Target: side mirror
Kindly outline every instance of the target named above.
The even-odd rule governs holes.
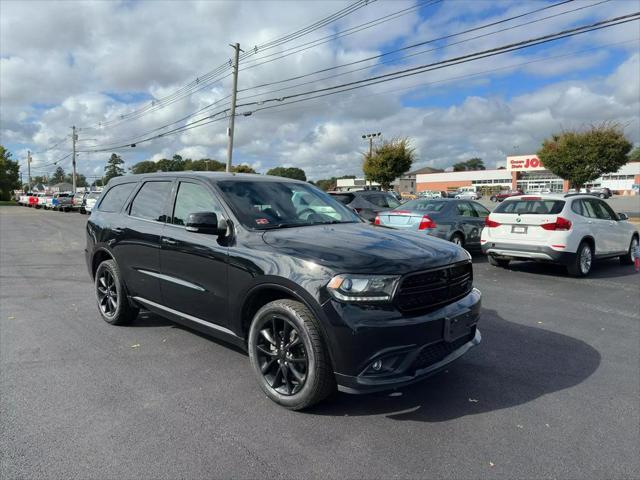
[[[628,220],[629,218],[627,214],[623,213],[617,213],[619,220]]]
[[[227,230],[227,223],[225,219],[218,219],[216,213],[210,212],[196,212],[188,215],[186,225],[186,230],[192,232],[199,233],[212,234],[218,236],[225,235]]]

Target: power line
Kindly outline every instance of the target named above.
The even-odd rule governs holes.
[[[243,64],[249,63],[249,66],[243,68],[242,70],[250,69],[309,49],[335,40],[379,25],[395,19],[399,18],[425,6],[430,6],[441,2],[444,0],[433,0],[421,3],[392,13],[350,28],[303,44],[292,47],[281,52],[277,52],[253,59],[249,62],[243,62]],[[261,62],[259,61],[268,58],[272,57],[280,55],[278,58]],[[285,55],[284,54],[293,50],[294,51]]]
[[[350,66],[376,59],[439,41],[448,39],[501,24],[546,10],[560,6],[564,4],[573,2],[575,0],[563,0],[561,2],[546,6],[501,20],[489,23],[455,33],[420,42],[393,50],[380,54],[335,66],[317,70],[309,73],[292,77],[282,80],[275,81],[258,85],[245,89],[241,89],[240,92],[252,89],[265,87],[300,79],[310,76],[344,67]]]
[[[574,51],[564,54],[535,59],[506,66],[488,69],[470,74],[460,75],[430,82],[422,82],[398,89],[392,89],[374,93],[368,93],[365,95],[350,97],[350,100],[372,97],[405,91],[412,90],[416,88],[428,86],[480,76],[501,71],[510,70],[520,67],[537,63],[541,63],[562,58],[574,57],[576,55],[613,46],[636,42],[640,42],[640,37],[634,39],[606,44],[591,48]],[[288,103],[266,107],[265,109],[271,109],[278,108],[274,113],[293,110],[306,107],[302,105],[290,108],[280,108],[289,105]],[[261,110],[257,110],[253,112],[256,113]],[[344,92],[350,91],[346,89]],[[338,94],[343,92],[336,92]]]
[[[266,102],[287,100],[297,98],[282,105],[286,105],[306,101],[394,80],[460,64],[527,48],[601,29],[611,27],[639,19],[640,11],[630,14],[612,18],[598,22],[562,31],[509,44],[494,48],[415,67],[342,84],[291,95],[284,97],[267,99],[259,102],[251,102],[238,105],[238,107],[257,105]],[[172,134],[199,127],[229,117],[213,118],[229,109],[225,109],[204,118],[161,134],[144,139],[138,143],[146,142]],[[84,150],[88,152],[95,152],[118,149],[132,146],[128,143],[103,149]],[[276,107],[280,105],[273,105],[238,114],[247,116],[259,111]],[[307,96],[320,93],[321,94],[300,99],[299,97]]]
[[[229,76],[231,74],[227,74],[219,78],[215,78],[229,70],[231,66],[227,61],[209,72],[202,76],[197,77],[196,79],[172,93],[162,98],[152,100],[149,104],[125,114],[121,115],[117,118],[109,121],[99,122],[97,126],[87,127],[81,127],[80,130],[90,130],[116,126],[126,121],[135,119],[154,111],[158,110],[178,101],[208,86]],[[357,2],[311,25],[292,33],[258,46],[256,46],[242,58],[253,55],[262,49],[267,48],[271,48],[288,42],[312,32],[342,18],[372,2],[368,0],[358,0]]]
[[[634,21],[639,19],[640,11],[630,14],[616,17],[551,34],[533,38],[486,50],[427,64],[341,84],[286,96],[239,104],[238,107],[243,107],[262,104],[266,102],[282,101],[307,95],[334,90],[355,85],[364,84],[371,85],[430,71],[488,57],[554,41],[592,31]]]
[[[38,154],[45,153],[48,151],[53,150],[68,139],[69,137],[69,135],[67,135],[61,140],[52,146],[36,152],[31,152],[34,154]]]
[[[490,32],[467,38],[460,41],[405,55],[388,60],[380,62],[374,65],[370,65],[327,76],[304,82],[247,96],[242,97],[242,100],[253,98],[268,94],[291,89],[342,76],[352,73],[369,69],[384,64],[393,63],[399,60],[429,53],[465,43],[485,37],[502,33],[507,31],[536,23],[570,13],[602,4],[611,0],[602,0],[596,3],[551,15]],[[334,67],[331,69],[340,68],[346,65],[351,65],[364,62],[374,58],[380,58],[399,51],[395,50],[393,51],[384,53],[375,57],[372,57],[347,64]],[[288,82],[292,79],[285,79],[267,84],[261,85],[264,86]],[[457,36],[468,32],[469,30],[450,35],[449,37]],[[293,79],[313,75],[313,73],[291,78]],[[414,47],[414,46],[403,47],[402,51]],[[244,90],[245,91],[259,87],[252,87]],[[421,42],[418,46],[424,45],[426,42]],[[538,9],[530,13],[541,11]]]
[[[188,119],[214,106],[220,102],[230,97],[228,94],[227,96],[203,107],[197,111],[168,124],[166,124],[151,130],[123,140],[111,142],[109,145],[117,145],[123,143],[134,143],[140,139],[151,134]],[[486,25],[448,35],[449,38],[473,31],[486,28],[495,24],[502,23],[516,19],[573,1],[574,0],[565,0],[561,2],[553,5],[540,8],[496,22],[492,22]],[[368,69],[370,67],[364,67],[356,69],[315,80],[301,83],[294,85],[252,95],[242,98],[244,100],[276,92],[333,78],[357,71]],[[409,49],[439,40],[440,39],[434,39],[405,47],[391,52],[387,52],[377,56],[322,70],[325,71],[359,63],[375,58],[380,58],[395,52]],[[572,12],[576,10],[593,6],[598,4],[592,4],[587,6],[564,12],[551,16],[536,20],[539,21],[556,16]],[[492,32],[464,40],[457,43],[462,43],[468,41],[484,36],[501,32]],[[263,86],[286,82],[292,79],[287,79],[262,85]],[[420,54],[428,52],[433,50],[428,50],[425,52],[418,52],[414,54],[408,55],[406,57]],[[310,74],[293,77],[294,79],[312,75],[316,72]],[[529,23],[509,27],[512,29]],[[257,87],[251,87],[243,91],[246,91]],[[445,48],[448,46],[436,47],[439,48]],[[602,0],[605,2],[610,0]]]

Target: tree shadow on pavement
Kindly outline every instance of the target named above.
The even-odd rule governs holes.
[[[596,371],[601,361],[599,352],[581,340],[540,328],[513,323],[501,318],[494,310],[483,310],[479,327],[483,337],[480,345],[443,371],[419,383],[391,392],[363,395],[336,394],[333,398],[309,410],[308,414],[340,416],[386,415],[390,419],[430,422],[442,422],[461,417],[508,408],[527,403],[544,395],[566,389],[581,383]]]

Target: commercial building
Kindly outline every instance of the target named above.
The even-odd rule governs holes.
[[[508,156],[505,167],[494,170],[464,171],[457,172],[423,173],[416,175],[416,191],[454,191],[462,187],[473,187],[485,193],[491,193],[504,189],[518,189],[528,192],[538,192],[549,190],[553,192],[566,192],[569,188],[569,183],[548,171],[536,155]],[[604,175],[590,183],[586,187],[606,187],[619,194],[638,194],[638,185],[640,185],[640,162],[631,162],[621,167],[619,171],[613,174]]]

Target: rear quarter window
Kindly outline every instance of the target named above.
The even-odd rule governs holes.
[[[561,200],[524,200],[507,200],[500,204],[494,211],[495,213],[514,214],[539,214],[543,215],[554,214],[558,214],[564,209],[565,201]]]
[[[125,202],[135,187],[136,183],[125,183],[116,185],[109,189],[105,194],[98,208],[99,211],[112,213],[120,211],[124,205]]]
[[[354,195],[350,194],[331,194],[332,197],[336,200],[345,205],[347,205],[353,201],[354,197]]]

